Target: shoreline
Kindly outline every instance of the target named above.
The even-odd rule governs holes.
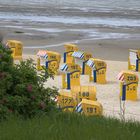
[[[85,41],[82,41],[76,44],[78,46],[79,50],[87,52],[91,52],[95,58],[99,58],[107,60],[122,61],[128,61],[129,49],[138,49],[139,47],[138,48],[140,41],[138,40],[139,41],[133,40],[134,41],[130,40],[89,40]],[[41,46],[40,48],[37,46],[35,46],[32,48],[33,45],[31,43],[31,46],[24,48],[23,49],[24,54],[32,55],[36,55],[37,51],[40,49],[45,49],[59,52],[63,57],[64,47],[64,45],[62,45],[66,43],[62,43],[62,44],[58,42],[58,44],[52,45],[45,45],[41,43],[40,44],[39,46]],[[135,44],[135,48],[134,46],[132,47],[133,44]],[[53,46],[51,47],[46,47],[48,46]]]
[[[73,43],[77,44],[80,50],[83,50],[88,52],[92,52],[92,53],[94,57],[103,59],[108,60],[127,61],[128,57],[128,49],[136,49],[140,48],[140,30],[133,28],[121,28],[107,27],[103,27],[101,28],[94,25],[86,26],[88,25],[79,25],[81,24],[75,25],[71,24],[47,23],[46,24],[40,23],[32,23],[27,24],[23,22],[21,25],[15,22],[15,24],[11,21],[4,24],[0,22],[0,30],[4,38],[4,42],[5,42],[10,39],[20,40],[23,44],[23,50],[24,54],[32,54],[36,55],[36,54],[40,47],[42,49],[46,49],[54,51],[58,51],[59,53],[64,52],[64,47],[62,46],[66,43]]]

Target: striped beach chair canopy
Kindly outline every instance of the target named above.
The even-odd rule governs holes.
[[[126,71],[122,71],[118,74],[117,79],[123,82],[129,83],[133,82],[132,83],[136,82],[136,84],[139,80],[138,75],[137,76],[134,72]]]
[[[80,51],[74,51],[72,55],[72,56],[76,58],[83,59],[84,57],[84,52]]]
[[[117,77],[118,80],[124,82],[125,78],[124,73],[123,71],[119,73]]]
[[[96,69],[95,65],[94,60],[89,59],[86,63],[87,65],[93,69]]]
[[[60,70],[64,72],[67,72],[68,70],[68,65],[67,64],[63,64],[60,66]]]
[[[47,59],[48,58],[47,51],[45,50],[39,50],[37,54],[37,56],[42,58]]]

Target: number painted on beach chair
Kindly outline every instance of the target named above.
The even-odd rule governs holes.
[[[75,102],[71,94],[72,93],[69,93],[61,91],[59,96],[58,97],[58,104],[60,108],[64,111],[73,111],[75,107]]]
[[[87,107],[87,113],[92,113],[96,114],[97,109],[92,107]]]
[[[107,66],[106,62],[100,59],[98,59],[90,58],[87,62],[86,64],[92,69],[92,73],[91,71],[89,78],[89,81],[93,81],[100,84],[105,84],[106,82],[106,72]]]
[[[136,101],[138,97],[137,96],[138,80],[139,82],[138,76],[134,73],[127,71],[123,71],[119,73],[118,78],[121,82],[120,83],[120,96],[122,99],[123,100],[129,100]]]
[[[78,104],[76,108],[76,112],[89,116],[92,116],[96,115],[97,117],[97,115],[101,116],[103,113],[103,108],[101,104],[97,101],[93,101],[85,99],[81,99],[83,100]]]
[[[74,71],[72,72],[67,74],[67,83],[68,81],[67,89],[71,89],[72,86],[79,86],[80,84],[80,71]]]
[[[71,88],[71,92],[77,103],[77,104],[83,100],[81,99],[86,99],[96,101],[97,100],[96,97],[96,88],[93,86],[74,86]]]

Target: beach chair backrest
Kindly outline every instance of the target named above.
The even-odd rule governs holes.
[[[140,51],[139,49],[137,53],[138,59],[140,59]]]
[[[73,96],[76,101],[77,104],[83,100],[81,99],[86,99],[96,101],[96,90],[95,86],[74,86],[71,88],[71,92]]]
[[[38,70],[42,70],[42,66],[44,66],[49,69],[55,74],[57,74],[58,68],[59,70],[59,66],[61,59],[61,55],[59,53],[51,51],[45,50],[39,50],[37,54],[38,57],[37,62],[37,68]]]
[[[60,68],[61,71],[66,73],[76,71],[81,71],[81,67],[77,64],[67,64],[65,63],[61,65]]]
[[[73,86],[77,86],[75,85],[79,86],[80,85],[80,81],[81,67],[77,64],[64,64],[60,66],[60,70],[63,72],[62,77],[62,88],[72,89],[70,88]]]
[[[14,59],[22,59],[22,56],[23,46],[22,42],[15,40],[8,40],[7,42],[7,46],[13,51],[12,55]]]
[[[60,109],[62,109],[62,111],[64,111],[73,112],[75,107],[75,102],[71,93],[71,92],[62,91],[58,92],[60,93],[58,96],[58,102],[57,102]]]
[[[94,56],[90,53],[85,52],[84,59],[86,61],[93,57]]]
[[[106,82],[106,72],[107,66],[106,62],[100,59],[97,59],[91,58],[87,61],[86,65],[87,64],[90,68],[91,66],[92,72],[91,74],[90,72],[89,81],[93,81],[100,84],[105,84]]]
[[[130,65],[136,66],[136,60],[138,59],[137,55],[137,51],[133,50],[130,50],[129,55]]]
[[[138,77],[135,73],[127,71],[123,71],[118,74],[118,79],[120,82],[120,96],[122,100],[129,100],[136,101],[137,99],[137,93],[138,81],[139,81]]]
[[[139,79],[137,75],[133,72],[127,71],[121,71],[118,75],[118,80],[121,80],[119,81],[126,83],[124,84],[136,83],[134,82],[138,83]]]
[[[74,51],[72,55],[76,60],[76,58],[81,60],[82,62],[82,72],[83,76],[85,74],[86,75],[90,75],[91,71],[90,67],[87,65],[86,64],[87,61],[91,58],[92,58],[92,54],[91,53],[87,53],[82,51]],[[76,63],[80,64],[81,62],[80,61],[76,62]]]
[[[102,116],[103,114],[103,108],[101,104],[97,101],[88,100],[86,99],[82,99],[82,101],[78,104],[76,108],[76,112],[81,113],[88,116]]]
[[[48,59],[48,61],[55,60],[59,63],[60,63],[61,59],[61,55],[59,53],[51,51],[47,51]]]
[[[78,51],[78,49],[77,45],[73,44],[65,44],[64,46],[65,48],[65,52],[71,52]]]
[[[78,49],[76,45],[74,44],[66,44],[64,45],[65,49],[64,56],[64,61],[62,62],[66,63],[70,63],[68,64],[73,63],[74,65],[75,61],[74,57],[72,57],[72,55],[74,51],[78,51]]]
[[[128,64],[128,69],[130,70],[139,71],[140,73],[140,50],[135,50],[129,49],[129,53]]]

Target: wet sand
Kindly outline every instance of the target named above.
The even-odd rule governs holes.
[[[25,54],[36,54],[39,49],[39,48],[44,49],[57,51],[61,53],[64,52],[64,47],[62,46],[66,43],[73,43],[77,44],[80,50],[83,50],[88,52],[92,52],[93,56],[99,58],[110,60],[123,61],[127,61],[128,57],[128,49],[139,49],[140,47],[140,42],[139,38],[136,38],[136,35],[140,33],[140,30],[134,28],[130,29],[123,29],[119,28],[115,29],[110,27],[102,28],[97,28],[84,25],[79,25],[79,27],[75,25],[60,24],[54,23],[51,24],[49,23],[45,25],[41,24],[25,25],[25,23],[23,27],[11,25],[9,27],[9,23],[5,23],[5,26],[3,27],[2,28],[3,24],[0,24],[0,30],[4,36],[4,40],[5,42],[9,39],[14,39],[22,41],[24,46],[23,50]],[[94,32],[96,33],[92,32],[92,36],[90,36],[90,30],[96,31]],[[99,36],[95,36],[97,32],[101,34]],[[132,35],[127,37],[128,33],[130,35]],[[121,39],[121,34],[123,34],[122,38]],[[87,31],[82,31],[85,30]]]
[[[91,52],[95,58],[99,58],[107,60],[123,61],[127,61],[128,59],[129,49],[138,49],[139,47],[140,41],[128,40],[95,40],[97,41],[91,40],[85,40],[87,41],[82,41],[77,44],[80,50],[88,52]],[[42,45],[43,40],[39,43],[39,41],[33,41],[36,42],[41,46],[41,49],[45,49],[59,52],[60,53],[63,55],[64,49],[64,44],[66,43],[62,43],[62,44],[59,42],[56,42],[56,47],[55,45]],[[30,46],[32,47],[28,47],[24,48],[24,53],[27,54],[36,54],[39,49],[40,48],[36,48],[36,46]],[[70,41],[69,41],[70,43],[72,42]],[[58,47],[57,44],[57,43],[58,43]],[[45,43],[47,44],[47,42]],[[68,41],[67,42],[68,44]],[[46,47],[47,46],[49,47]]]

